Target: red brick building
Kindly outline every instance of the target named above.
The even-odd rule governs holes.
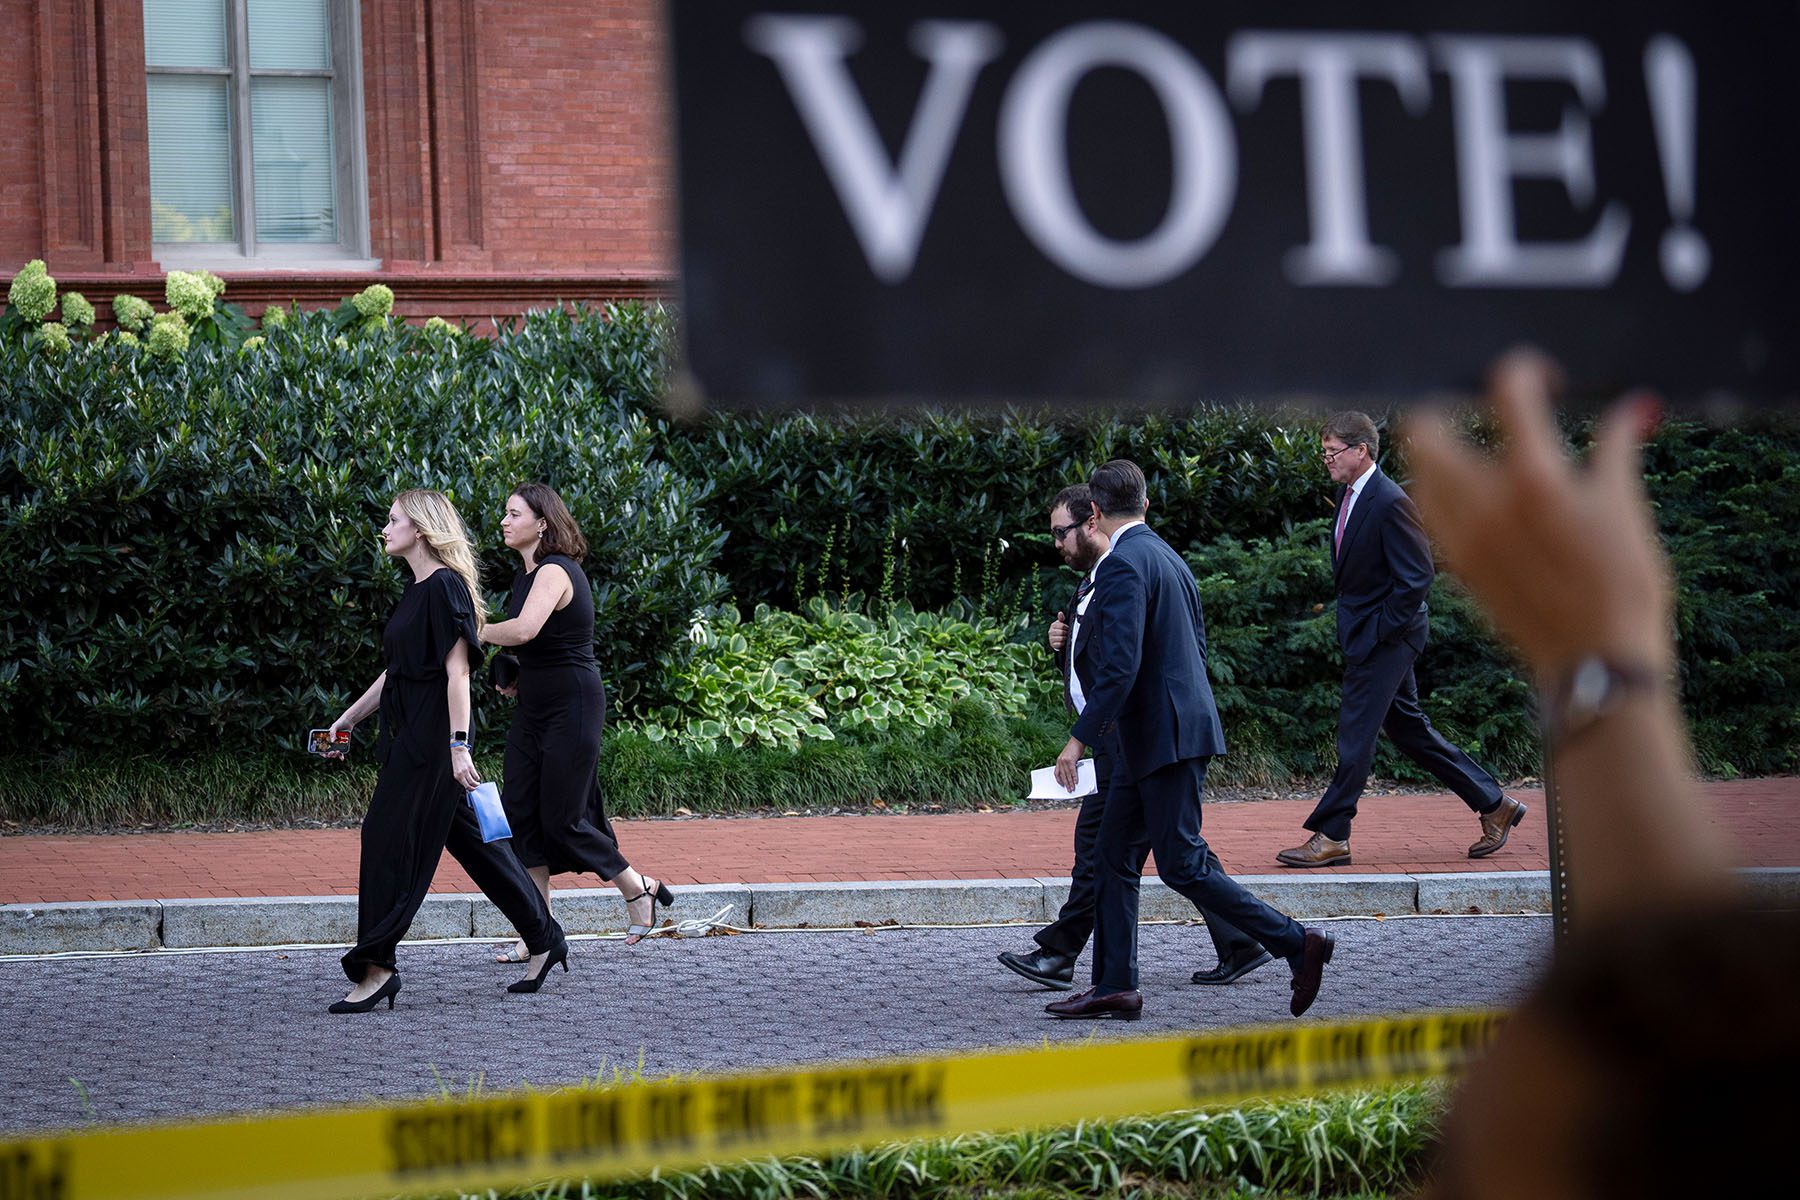
[[[659,0],[0,0],[0,27],[12,31],[13,50],[0,87],[0,279],[31,258],[43,258],[63,289],[82,290],[107,316],[110,296],[126,290],[161,303],[161,277],[167,270],[206,267],[228,280],[227,298],[255,312],[271,301],[325,306],[377,280],[392,286],[406,314],[482,317],[515,313],[554,301],[665,295],[673,287],[673,186],[667,135]]]

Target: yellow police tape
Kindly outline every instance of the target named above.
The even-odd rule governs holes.
[[[1326,1024],[1298,1024],[1143,1040],[1100,1040],[1041,1049],[888,1060],[741,1074],[332,1110],[299,1111],[231,1120],[96,1129],[39,1139],[0,1141],[0,1196],[107,1200],[117,1197],[359,1197],[515,1186],[559,1177],[607,1177],[780,1155],[824,1153],[877,1143],[1166,1112],[1246,1099],[1395,1083],[1454,1073],[1481,1055],[1503,1018],[1496,1012],[1459,1012]]]

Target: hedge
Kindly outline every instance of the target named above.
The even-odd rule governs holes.
[[[658,370],[634,343],[635,308],[589,319],[606,330],[612,357],[573,371],[561,345],[531,326],[489,341],[383,326],[340,335],[328,314],[300,314],[242,350],[200,341],[170,362],[116,341],[51,355],[24,341],[0,343],[0,714],[44,748],[79,747],[85,753],[292,745],[310,722],[329,720],[379,670],[378,634],[402,584],[376,537],[392,495],[409,486],[437,486],[453,496],[471,527],[496,605],[517,561],[500,543],[497,524],[510,487],[536,477],[562,489],[592,540],[599,650],[615,694],[627,702],[660,679],[665,659],[678,660],[692,614],[722,598],[724,583],[711,567],[725,535],[703,516],[707,485],[674,469],[660,453],[661,434],[630,395]]]
[[[1329,767],[1338,677],[1324,526],[1329,500],[1310,419],[1220,406],[1172,416],[917,413],[893,419],[717,414],[684,424],[662,411],[671,344],[667,314],[635,305],[536,314],[492,340],[393,324],[348,302],[335,313],[289,314],[236,346],[221,332],[165,359],[116,339],[51,349],[39,338],[0,338],[0,715],[32,733],[17,754],[256,753],[291,744],[306,725],[332,715],[376,669],[379,627],[400,585],[373,538],[392,493],[422,484],[451,491],[472,524],[495,602],[513,571],[495,528],[505,490],[524,477],[560,486],[595,542],[599,648],[622,715],[640,726],[682,686],[696,615],[718,617],[723,603],[794,610],[819,597],[843,607],[945,609],[1012,622],[1014,640],[1034,643],[1072,585],[1044,534],[1044,502],[1102,457],[1129,453],[1150,471],[1153,521],[1188,556],[1205,591],[1217,683],[1238,779],[1313,774]],[[1800,752],[1800,422],[1772,418],[1732,430],[1675,422],[1652,442],[1647,475],[1678,576],[1683,693],[1704,767],[1720,773],[1795,770]],[[1523,680],[1450,580],[1440,580],[1420,684],[1435,720],[1503,772],[1535,768]],[[649,779],[677,772],[664,757]]]

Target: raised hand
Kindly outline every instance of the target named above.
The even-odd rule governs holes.
[[[1654,427],[1660,410],[1653,397],[1628,395],[1605,415],[1587,463],[1579,466],[1567,455],[1552,413],[1552,395],[1560,380],[1553,363],[1533,351],[1515,351],[1499,361],[1490,374],[1489,398],[1508,443],[1497,460],[1487,460],[1453,434],[1440,414],[1427,413],[1408,421],[1409,458],[1422,519],[1449,562],[1542,682],[1555,680],[1589,654],[1663,673],[1673,668],[1672,583],[1666,556],[1659,545],[1641,474],[1641,441]]]

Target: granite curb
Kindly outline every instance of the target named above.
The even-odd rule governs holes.
[[[355,936],[356,901],[353,895],[111,901],[0,905],[0,955],[307,944],[348,944]],[[680,889],[677,907],[658,914],[678,920],[708,919],[729,906],[720,920],[739,927],[812,928],[866,925],[958,925],[1047,922],[1065,901],[1071,882],[1066,876],[1010,879],[871,881],[691,885]],[[1543,913],[1551,909],[1548,871],[1423,874],[1240,875],[1238,881],[1277,908],[1299,918]],[[481,895],[433,893],[409,932],[409,940],[506,936],[512,932],[506,919]],[[624,909],[614,888],[559,889],[553,893],[554,912],[572,933],[614,934],[624,930]],[[1772,908],[1800,908],[1800,868],[1753,868],[1742,872],[1753,893]],[[1190,904],[1152,875],[1142,882],[1140,920],[1189,919],[1195,912]]]

